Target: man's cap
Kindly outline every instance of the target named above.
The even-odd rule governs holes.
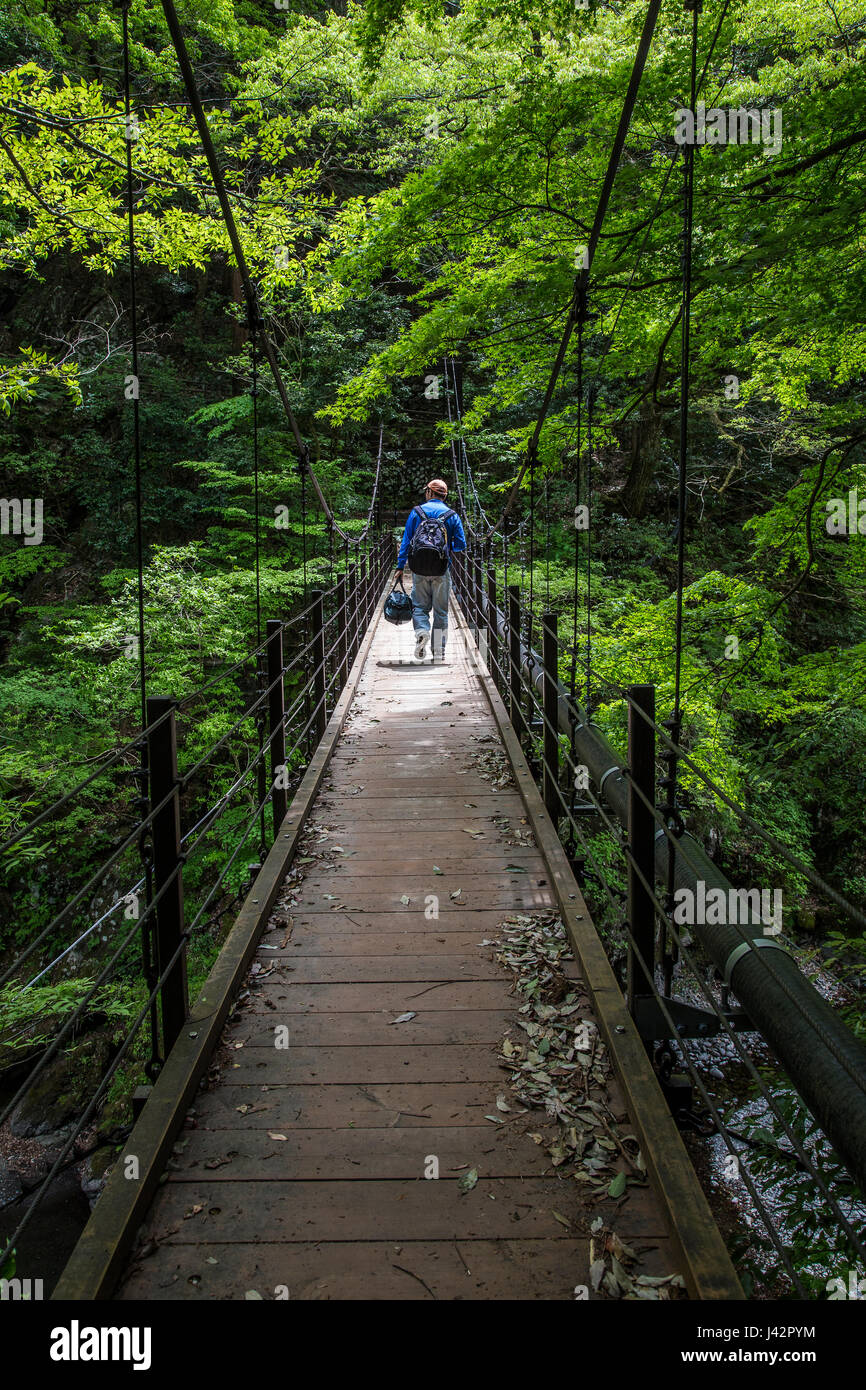
[[[447,496],[448,490],[447,484],[443,480],[434,478],[427,483],[425,490],[429,490],[443,498]]]

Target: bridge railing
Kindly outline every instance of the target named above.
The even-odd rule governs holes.
[[[522,603],[520,588],[510,584],[504,605],[497,602],[497,577],[478,554],[454,557],[455,594],[474,635],[482,659],[505,702],[552,821],[580,880],[588,881],[626,947],[623,987],[635,1024],[655,1062],[661,1087],[681,1124],[720,1135],[727,1151],[725,1172],[741,1181],[783,1269],[801,1296],[809,1296],[788,1249],[791,1239],[766,1201],[759,1175],[769,1154],[789,1165],[793,1177],[806,1182],[817,1247],[866,1263],[860,1193],[866,1191],[866,1047],[804,975],[782,940],[780,913],[752,887],[734,887],[687,830],[680,810],[656,801],[657,737],[669,772],[671,751],[719,792],[690,755],[655,721],[654,688],[643,684],[616,691],[628,709],[628,754],[622,757],[559,681],[560,646],[555,612],[538,618]],[[694,1050],[720,1034],[784,1138],[756,1142],[733,1127]],[[806,1133],[757,1066],[742,1034],[760,1034],[816,1122]],[[862,926],[861,912],[797,860],[796,864],[841,912]],[[755,834],[764,828],[728,798],[729,806]],[[705,1124],[692,1107],[696,1091],[711,1121]],[[734,912],[707,910],[709,903],[735,905]],[[791,859],[786,847],[766,835],[773,848]]]
[[[208,937],[210,952],[273,841],[347,679],[395,554],[391,531],[380,531],[329,588],[309,591],[304,608],[286,619],[269,619],[265,641],[181,700],[165,694],[147,699],[147,726],[138,737],[110,753],[93,773],[0,843],[0,859],[38,846],[48,861],[43,870],[58,877],[64,872],[46,837],[58,815],[77,806],[86,819],[102,794],[117,808],[116,829],[106,853],[0,975],[0,1044],[14,1060],[1,1077],[8,1097],[0,1109],[0,1124],[26,1127],[28,1106],[52,1067],[62,1067],[69,1047],[107,1022],[111,1046],[98,1052],[95,1082],[80,1113],[63,1117],[49,1168],[35,1188],[10,1236],[0,1242],[0,1273],[56,1174],[94,1152],[100,1123],[105,1145],[129,1129],[124,1106],[114,1106],[114,1128],[104,1131],[105,1103],[118,1070],[129,1059],[153,1082],[190,1013],[189,944]],[[68,1005],[58,1012],[56,986],[82,965],[88,952],[95,971],[70,981]],[[239,711],[225,730],[224,706]],[[133,1119],[144,1100],[144,1087],[133,1101]],[[211,736],[217,711],[221,732]],[[211,783],[223,784],[214,800]],[[140,794],[130,795],[130,777]]]

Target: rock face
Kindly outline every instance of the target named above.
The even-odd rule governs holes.
[[[36,1079],[10,1117],[11,1131],[15,1136],[57,1139],[86,1108],[106,1070],[111,1056],[111,1044],[105,1036],[94,1035],[77,1043],[72,1051],[57,1055]]]
[[[88,1157],[82,1165],[81,1172],[81,1190],[88,1199],[92,1210],[100,1194],[104,1187],[116,1157],[114,1150],[107,1147],[99,1149]]]
[[[0,1157],[0,1209],[8,1205],[22,1195],[24,1189],[17,1173],[10,1169],[6,1160]]]

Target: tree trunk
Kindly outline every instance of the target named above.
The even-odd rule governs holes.
[[[660,451],[662,422],[662,410],[650,393],[641,403],[638,418],[632,428],[628,475],[619,497],[620,504],[626,515],[636,520],[645,515],[649,490],[652,483]],[[664,385],[661,379],[657,384],[657,389]]]

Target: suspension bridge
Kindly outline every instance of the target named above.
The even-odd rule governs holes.
[[[336,519],[309,459],[260,310],[176,14],[165,0],[166,17],[248,302],[255,429],[259,352],[267,363],[297,446],[306,522],[308,484],[345,562],[327,589],[306,586],[300,612],[263,620],[257,589],[257,645],[201,688],[181,698],[149,694],[143,598],[139,428],[135,403],[142,721],[140,734],[0,846],[9,853],[102,779],[134,779],[140,790],[135,822],[1,978],[29,989],[113,914],[114,936],[98,979],[16,1087],[0,1119],[12,1118],[131,950],[139,949],[147,997],[0,1256],[0,1268],[100,1110],[116,1071],[146,1037],[146,1078],[108,1180],[54,1293],[55,1298],[742,1298],[742,1290],[679,1131],[696,1124],[719,1135],[794,1292],[803,1292],[782,1231],[691,1045],[721,1037],[787,1138],[782,1154],[813,1179],[815,1199],[856,1257],[864,1256],[857,1204],[838,1197],[812,1143],[796,1130],[752,1054],[762,1039],[855,1184],[866,1181],[866,1049],[806,977],[748,887],[731,884],[688,831],[679,787],[683,766],[846,920],[866,926],[862,913],[726,794],[684,744],[681,675],[688,415],[692,149],[685,147],[682,402],[673,716],[658,723],[652,685],[619,686],[593,667],[588,582],[586,631],[565,647],[554,611],[539,612],[533,587],[539,438],[576,328],[579,405],[583,409],[583,331],[589,316],[589,275],[660,5],[650,3],[604,184],[547,389],[519,471],[500,517],[486,516],[463,437],[454,360],[443,365],[455,482],[470,549],[452,560],[451,639],[445,664],[414,663],[380,615],[396,558],[381,499],[382,431],[369,515],[354,534]],[[237,913],[207,980],[191,1000],[186,969],[189,945],[226,907],[227,886],[256,841],[259,855],[251,882],[227,902]],[[195,799],[205,770],[233,738],[253,735],[244,771],[211,807]],[[240,673],[254,685],[230,731],[201,753],[196,728]],[[221,818],[245,804],[230,857],[190,892],[191,869]],[[628,941],[626,978],[614,974],[584,896],[592,885]],[[591,719],[592,691],[624,701],[629,746],[616,749]],[[142,874],[109,912],[84,925],[95,891],[139,854]],[[578,425],[575,505],[592,498],[591,392]],[[744,911],[680,924],[673,907],[681,893],[705,903],[712,892]],[[63,929],[73,940],[45,966],[38,952]],[[515,538],[528,565],[529,585],[513,582]],[[692,6],[692,105],[697,94],[697,6]],[[135,270],[132,171],[129,162],[130,268]],[[131,926],[118,915],[122,902],[143,898]],[[125,46],[126,112],[131,111],[128,42]],[[598,856],[601,829],[616,873]],[[571,682],[559,677],[568,650]]]

